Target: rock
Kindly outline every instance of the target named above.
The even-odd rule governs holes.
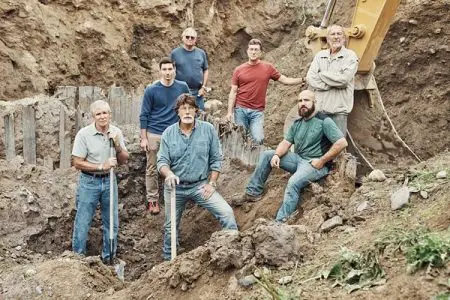
[[[419,193],[422,198],[427,199],[428,197],[428,192],[423,190],[421,191],[419,192],[421,193]]]
[[[365,201],[363,202],[358,206],[356,210],[358,211],[356,212],[361,212],[369,208],[370,207],[368,201]]]
[[[25,277],[30,277],[36,274],[38,272],[34,269],[27,269],[25,272]]]
[[[329,219],[322,224],[320,228],[321,231],[324,232],[330,231],[332,229],[343,224],[343,221],[341,217],[339,216],[334,216],[333,218]]]
[[[181,285],[181,290],[183,291],[187,291],[188,289],[188,284],[185,282],[184,281]]]
[[[396,210],[400,209],[409,202],[409,200],[410,194],[409,189],[407,186],[403,186],[403,187],[399,189],[391,195],[391,208],[392,210]]]
[[[15,250],[20,251],[22,250],[22,247],[21,246],[17,246],[16,248],[15,246]]]
[[[432,48],[429,49],[430,54],[435,54],[436,52],[436,50]]]
[[[278,282],[279,284],[284,285],[291,283],[293,279],[292,276],[287,276],[280,278]]]
[[[373,182],[382,182],[386,180],[386,177],[382,171],[378,169],[375,169],[369,174],[368,179]]]
[[[414,19],[411,19],[407,22],[410,24],[414,25],[418,25],[418,21]]]
[[[410,193],[416,193],[420,191],[419,188],[418,188],[414,186],[409,186],[411,187],[408,187]]]
[[[447,178],[447,172],[445,171],[441,171],[437,173],[436,176],[437,179],[443,179]]]
[[[40,294],[38,295],[42,294],[42,288],[39,286],[38,285],[35,289],[37,294]]]
[[[400,37],[400,43],[404,43],[406,39],[405,37]]]
[[[238,284],[245,287],[248,287],[256,283],[256,278],[252,275],[247,275],[249,276],[245,276],[245,277],[238,280]]]
[[[441,28],[438,28],[434,30],[435,35],[436,34],[440,34],[442,30]]]

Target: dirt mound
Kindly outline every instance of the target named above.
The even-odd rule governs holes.
[[[292,298],[319,299],[330,297],[359,299],[428,298],[448,289],[440,283],[449,276],[448,267],[431,274],[424,272],[407,275],[403,256],[396,254],[386,257],[382,261],[388,280],[381,286],[349,295],[342,289],[332,288],[332,282],[312,279],[332,261],[343,245],[355,251],[364,250],[387,227],[408,228],[419,223],[436,232],[447,231],[450,224],[448,195],[450,191],[448,176],[439,180],[426,175],[449,169],[450,154],[444,151],[449,146],[449,81],[447,69],[449,16],[435,11],[448,11],[450,5],[445,1],[404,1],[377,58],[376,79],[386,106],[401,135],[422,158],[439,155],[408,170],[392,167],[384,171],[387,178],[383,183],[365,179],[362,187],[355,190],[353,184],[342,180],[341,174],[332,174],[325,183],[315,184],[306,191],[303,204],[288,226],[279,226],[257,218],[272,220],[281,202],[288,175],[279,171],[271,175],[264,198],[259,202],[236,208],[235,212],[241,231],[237,234],[214,233],[220,229],[216,220],[207,212],[193,205],[188,206],[181,223],[181,246],[186,250],[172,263],[162,263],[161,257],[163,214],[151,218],[144,213],[144,155],[135,151],[127,168],[118,172],[120,188],[120,222],[118,255],[127,262],[124,284],[117,280],[112,270],[102,264],[97,257],[101,248],[101,222],[98,214],[94,219],[88,244],[90,257],[83,259],[63,252],[70,249],[77,172],[73,169],[53,170],[38,166],[25,166],[20,156],[9,162],[0,161],[0,297],[46,299],[50,298],[131,299],[239,299],[246,298],[263,299],[269,297],[267,291],[255,281],[244,288],[239,281],[256,272],[267,274],[266,286],[289,292]],[[155,61],[179,43],[182,29],[193,22],[200,32],[200,46],[206,49],[210,57],[212,93],[208,96],[225,104],[233,68],[246,60],[245,47],[251,37],[261,38],[266,49],[265,59],[272,62],[287,76],[305,76],[312,55],[302,43],[305,27],[320,20],[325,1],[248,1],[123,1],[45,0],[33,1],[0,2],[0,65],[5,71],[0,76],[0,100],[13,100],[44,91],[52,92],[57,85],[95,85],[105,87],[115,84],[132,90],[148,83],[156,76]],[[294,104],[299,89],[272,83],[269,88],[265,127],[267,144],[273,147],[280,141],[285,116]],[[218,189],[228,201],[242,194],[252,169],[236,161],[226,160]],[[422,175],[433,183],[412,193],[406,208],[397,212],[390,210],[390,196],[410,178],[413,182]],[[348,25],[351,12],[349,4],[340,2],[332,21]],[[293,283],[287,286],[278,285],[277,280],[289,275]],[[56,142],[51,129],[46,144]],[[57,128],[46,116],[42,121]]]

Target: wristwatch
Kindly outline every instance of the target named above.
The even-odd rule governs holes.
[[[217,182],[212,181],[211,180],[208,184],[214,187],[215,189],[217,186]]]

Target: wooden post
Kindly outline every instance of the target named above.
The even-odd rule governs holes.
[[[4,122],[5,138],[4,142],[5,142],[6,157],[7,161],[13,159],[16,155],[15,148],[15,144],[14,123],[14,116],[12,112],[11,114],[5,115],[4,118]]]
[[[70,168],[71,166],[71,147],[70,132],[66,130],[65,122],[66,116],[65,111],[63,106],[61,106],[60,109],[60,119],[59,136],[60,158],[60,168],[63,169]]]
[[[34,106],[30,105],[23,108],[23,150],[24,162],[27,164],[36,164],[36,130],[35,115],[35,111]]]

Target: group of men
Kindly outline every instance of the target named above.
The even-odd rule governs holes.
[[[302,188],[328,174],[331,162],[347,145],[345,137],[347,116],[353,106],[353,81],[357,68],[358,60],[354,52],[346,48],[344,30],[340,25],[329,26],[327,40],[330,49],[321,51],[316,55],[305,78],[292,78],[284,76],[271,64],[262,60],[262,42],[256,39],[249,40],[247,51],[248,61],[234,69],[228,101],[227,120],[244,126],[255,143],[262,144],[264,140],[263,126],[267,87],[271,79],[287,85],[302,85],[305,81],[310,88],[301,92],[298,99],[298,117],[275,150],[265,151],[250,179],[243,197],[242,201],[258,201],[262,197],[265,183],[273,167],[283,169],[293,174],[289,179],[282,204],[276,215],[276,221],[284,223],[297,208]],[[170,193],[176,188],[176,213],[177,231],[187,201],[191,200],[210,211],[218,220],[224,229],[233,230],[238,229],[232,208],[216,190],[217,183],[223,159],[218,136],[213,126],[197,117],[204,108],[204,98],[209,75],[207,54],[196,46],[197,32],[192,28],[187,28],[182,35],[183,45],[173,50],[170,56],[162,58],[159,63],[160,79],[147,87],[144,93],[140,118],[141,149],[146,152],[146,208],[152,214],[159,214],[158,175],[164,178],[164,204],[165,212],[163,254],[164,259],[170,259],[171,243]],[[106,102],[99,100],[90,105],[94,122],[77,133],[72,154],[75,167],[81,171],[77,194],[75,219],[72,244],[74,253],[86,254],[87,236],[97,204],[101,205],[103,229],[103,261],[115,255],[108,249],[109,221],[109,189],[114,188],[114,245],[117,246],[118,215],[117,208],[117,184],[114,177],[114,187],[109,186],[109,170],[119,164],[124,164],[129,157],[121,131],[111,124],[111,110]],[[109,142],[112,138],[114,155],[109,157]],[[290,146],[294,144],[294,152],[289,152]]]

